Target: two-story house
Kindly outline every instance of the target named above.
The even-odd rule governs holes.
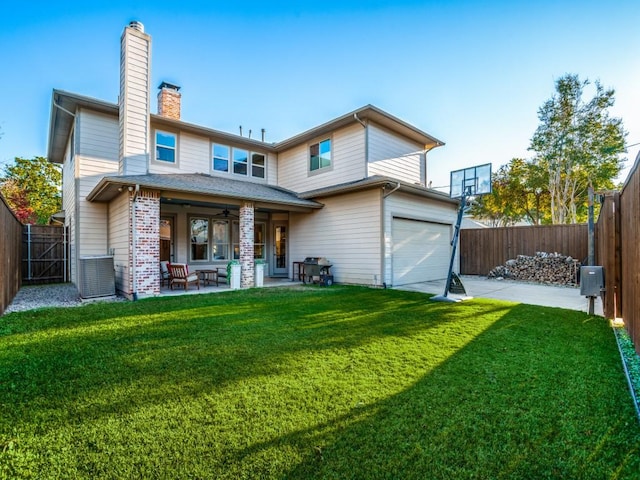
[[[159,86],[157,114],[151,113],[151,39],[138,21],[126,26],[121,38],[120,92],[117,104],[58,90],[53,91],[50,123],[48,159],[63,166],[63,210],[69,232],[71,281],[77,283],[84,256],[113,255],[117,290],[131,299],[160,293],[159,263],[163,260],[186,263],[197,269],[225,266],[231,258],[241,262],[243,288],[254,285],[254,259],[264,259],[270,276],[293,276],[292,263],[312,255],[329,258],[335,282],[384,286],[446,278],[457,204],[446,195],[426,187],[427,151],[444,144],[421,130],[373,106],[366,106],[281,142],[269,143],[181,121],[179,87],[165,83]]]

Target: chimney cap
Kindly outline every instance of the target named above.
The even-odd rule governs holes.
[[[135,21],[131,21],[128,26],[141,32],[144,33],[144,26],[141,22],[134,20]]]
[[[159,85],[158,89],[162,89],[166,88],[171,89],[177,91],[179,91],[181,87],[174,84],[172,84],[164,81]]]

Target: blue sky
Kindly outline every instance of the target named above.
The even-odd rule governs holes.
[[[637,0],[508,2],[504,1],[309,1],[166,1],[142,2],[113,0],[108,2],[17,2],[4,6],[0,26],[0,49],[3,67],[0,81],[0,165],[20,157],[46,156],[51,90],[57,88],[116,103],[118,92],[119,39],[123,29],[132,19],[141,21],[152,38],[152,86],[166,81],[182,86],[182,120],[233,133],[242,125],[245,135],[251,128],[255,139],[265,127],[267,141],[279,141],[370,103],[414,125],[447,143],[429,154],[429,177],[435,187],[447,185],[450,170],[491,162],[494,170],[514,157],[531,157],[526,147],[538,124],[537,109],[554,94],[554,80],[569,72],[616,89],[616,105],[611,113],[624,119],[628,144],[640,143],[640,36],[638,30],[640,4]],[[628,148],[627,167],[632,165],[640,145]]]

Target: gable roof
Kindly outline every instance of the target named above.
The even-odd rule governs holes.
[[[410,194],[455,205],[459,205],[459,200],[450,198],[446,193],[424,187],[418,184],[412,184],[389,177],[376,175],[363,179],[304,192],[298,194],[299,198],[314,199],[319,199],[336,195],[374,188],[381,188],[388,187],[390,192],[398,190]]]
[[[385,127],[424,146],[427,149],[445,145],[443,142],[410,124],[370,104],[351,112],[285,140],[275,144],[276,150],[280,151],[289,148],[298,144],[307,142],[318,137],[329,133],[337,129],[357,122],[362,123],[368,120]]]
[[[418,143],[428,149],[444,145],[441,141],[410,124],[372,105],[365,106],[280,142],[268,143],[242,136],[189,123],[182,120],[176,120],[151,113],[151,122],[155,125],[163,125],[223,142],[265,152],[279,152],[351,124],[371,121]],[[79,108],[84,108],[111,115],[117,116],[119,112],[118,104],[60,90],[53,89],[49,128],[48,161],[63,164],[68,137],[73,123],[73,119]]]
[[[109,176],[102,178],[86,198],[90,202],[108,202],[116,196],[125,188],[138,185],[144,188],[163,191],[163,197],[170,197],[172,193],[193,194],[221,197],[240,200],[249,200],[258,203],[285,206],[290,209],[299,209],[303,211],[320,208],[322,204],[312,200],[300,197],[293,192],[282,188],[269,185],[213,176],[208,174],[196,173],[198,174],[156,174],[117,176]]]

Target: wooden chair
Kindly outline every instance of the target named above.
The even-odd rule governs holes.
[[[184,286],[185,291],[187,290],[190,283],[195,283],[199,291],[199,287],[200,279],[196,273],[188,273],[188,269],[186,264],[177,264],[173,263],[169,265],[169,270],[171,278],[170,281],[170,287],[172,291],[175,284]]]

